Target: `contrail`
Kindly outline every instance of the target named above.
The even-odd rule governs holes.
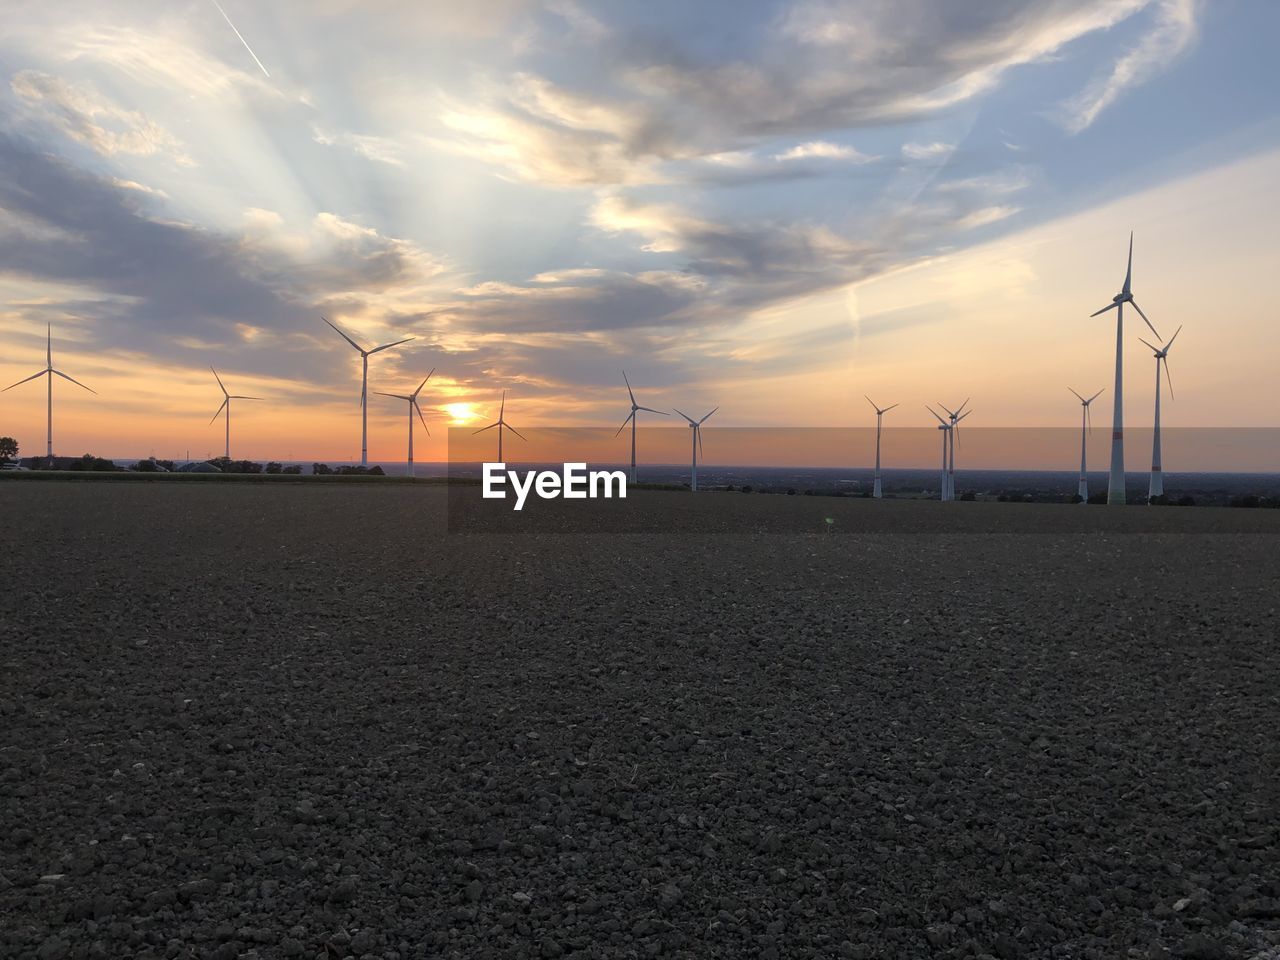
[[[270,74],[220,5],[216,0],[211,0],[214,6],[223,17],[259,67],[266,77],[270,78]]]

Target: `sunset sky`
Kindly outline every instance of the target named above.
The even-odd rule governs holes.
[[[506,388],[509,419],[523,427],[620,425],[628,410],[623,368],[643,405],[701,414],[719,404],[712,427],[865,427],[875,420],[862,395],[900,405],[886,425],[928,427],[927,402],[972,400],[974,427],[1075,426],[1080,405],[1066,390],[1107,391],[1094,406],[1094,425],[1110,428],[1115,314],[1089,319],[1120,287],[1129,232],[1135,231],[1134,294],[1165,339],[1186,325],[1169,357],[1176,397],[1164,399],[1168,427],[1279,427],[1276,238],[1280,223],[1279,5],[1268,0],[796,0],[792,2],[438,2],[327,0],[256,2],[214,0],[0,0],[0,388],[43,368],[46,324],[53,324],[54,365],[98,392],[55,383],[55,453],[125,456],[222,453],[215,365],[231,392],[268,398],[235,408],[233,456],[338,460],[359,457],[359,356],[319,319],[324,315],[367,344],[418,338],[371,359],[370,389],[407,393],[434,367],[422,400],[434,437],[417,437],[418,460],[444,459],[448,427],[489,422]],[[1126,316],[1126,423],[1135,430],[1150,426],[1154,373],[1145,324]],[[44,381],[0,393],[0,429],[33,455],[44,451]],[[370,397],[370,459],[404,459],[404,404]],[[1061,454],[1009,452],[1009,465],[1071,467],[1076,449]]]

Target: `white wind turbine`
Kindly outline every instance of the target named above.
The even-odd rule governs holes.
[[[953,412],[944,405],[939,404],[948,414],[952,429],[949,435],[950,457],[950,463],[947,478],[947,500],[955,500],[954,476],[955,470],[955,450],[959,432],[957,424],[968,413],[963,413],[965,407],[970,401],[967,397],[965,402]]]
[[[522,440],[527,440],[519,431],[504,420],[505,406],[505,389],[502,395],[499,419],[488,426],[475,431],[473,435],[481,433],[491,429],[498,428],[498,457],[497,462],[504,463],[502,435],[503,428],[509,430]]]
[[[362,416],[362,431],[361,464],[367,467],[367,394],[368,358],[372,355],[417,338],[412,337],[385,344],[366,350],[335,325],[322,316],[322,320],[336,331],[356,350],[360,353],[362,360],[362,387],[360,401]]]
[[[5,388],[5,391],[22,384],[43,376],[48,376],[47,393],[47,452],[48,464],[51,469],[53,464],[52,439],[52,384],[54,375],[61,377],[97,395],[95,391],[64,373],[52,367],[51,350],[51,323],[47,328],[47,359],[46,368]]]
[[[215,369],[211,366],[212,371],[224,396],[224,400],[210,421],[211,425],[223,413],[224,408],[226,412],[225,437],[225,445],[224,456],[230,460],[229,445],[231,406],[230,400],[236,399],[260,401],[264,398],[236,395],[230,395],[227,391]]]
[[[692,459],[691,488],[692,492],[697,492],[697,468],[698,456],[702,446],[701,437],[702,424],[713,414],[718,410],[718,406],[699,420],[695,420],[677,409],[675,411],[687,421],[692,431]]]
[[[1090,315],[1095,317],[1113,309],[1117,310],[1116,345],[1116,365],[1113,404],[1113,431],[1109,482],[1107,503],[1123,505],[1126,501],[1124,459],[1122,377],[1123,337],[1123,308],[1125,303],[1130,303],[1159,339],[1159,334],[1135,301],[1131,289],[1133,235],[1131,231],[1127,269],[1122,290],[1112,298],[1114,302]]]
[[[1081,461],[1078,489],[1078,495],[1083,503],[1087,504],[1088,498],[1086,456],[1086,435],[1091,432],[1091,418],[1090,405],[1106,388],[1101,389],[1087,399],[1082,396],[1072,388],[1068,388],[1070,392],[1078,398],[1082,405]]]
[[[949,465],[948,452],[948,439],[953,428],[950,422],[946,421],[930,407],[926,405],[926,409],[939,421],[938,429],[942,432],[941,436],[942,444],[941,450],[942,454],[942,459],[940,481],[940,501],[944,502],[948,500],[948,469]]]
[[[665,412],[641,406],[637,404],[635,397],[626,375],[623,370],[624,381],[627,387],[630,399],[631,409],[628,416],[615,434],[615,439],[630,422],[631,426],[631,456],[630,483],[636,484],[636,451],[637,411],[643,411],[665,416],[670,415]]]
[[[897,403],[885,408],[879,408],[868,396],[864,395],[875,411],[877,416],[876,425],[876,446],[875,469],[873,489],[873,497],[877,499],[882,498],[881,460],[882,415],[895,408]]]
[[[1167,355],[1174,341],[1182,329],[1181,325],[1173,336],[1163,347],[1157,347],[1140,338],[1141,342],[1153,351],[1156,363],[1156,379],[1154,425],[1152,465],[1149,488],[1149,499],[1163,495],[1163,476],[1161,460],[1161,429],[1160,420],[1161,398],[1161,366],[1163,362],[1165,379],[1168,379],[1171,399],[1173,395],[1172,383],[1167,364]]]
[[[419,394],[434,372],[433,368],[427,376],[411,394],[403,395],[375,391],[380,395],[390,397],[408,402],[408,435],[407,468],[408,474],[411,478],[415,476],[414,465],[414,417],[415,411],[429,437],[430,435],[428,427],[417,399]]]

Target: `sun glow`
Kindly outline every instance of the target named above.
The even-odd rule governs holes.
[[[473,404],[465,402],[456,402],[444,405],[443,409],[447,412],[451,419],[452,425],[464,425],[475,419],[477,415],[474,409]]]

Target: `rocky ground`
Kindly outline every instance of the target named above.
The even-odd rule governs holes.
[[[10,958],[811,957],[1278,957],[1280,940],[1280,513],[1263,511],[873,502],[651,492],[626,502],[647,533],[562,533],[494,526],[447,533],[444,490],[413,487],[0,483],[5,549],[0,554],[0,956]]]

